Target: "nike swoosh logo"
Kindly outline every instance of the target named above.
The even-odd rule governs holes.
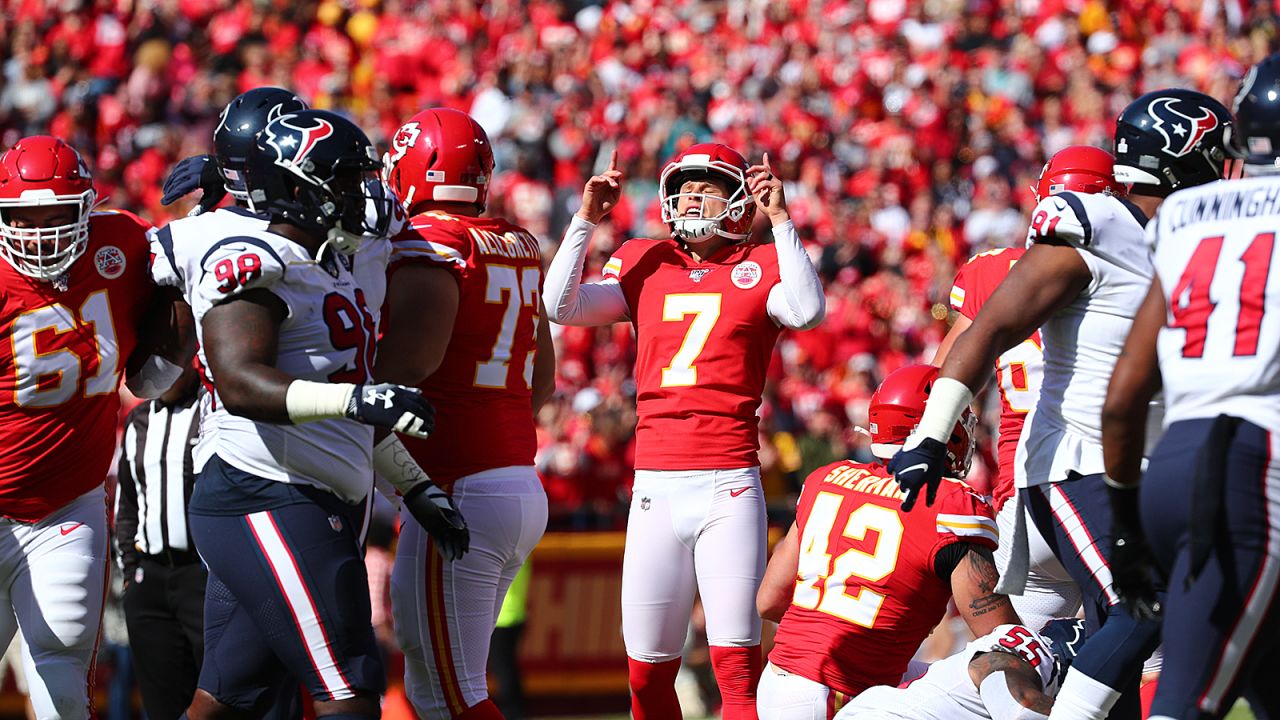
[[[62,536],[65,536],[73,532],[85,523],[76,523],[68,527],[62,527],[60,530]]]
[[[737,497],[746,492],[750,488],[749,486],[731,490],[730,489],[729,494],[733,497]]]
[[[915,465],[904,468],[900,470],[894,474],[899,475],[909,473],[916,470],[926,470],[930,467],[928,463],[920,463]]]

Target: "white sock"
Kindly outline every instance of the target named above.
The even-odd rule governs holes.
[[[1067,673],[1049,716],[1050,720],[1104,720],[1120,696],[1120,692],[1084,674],[1073,667]]]

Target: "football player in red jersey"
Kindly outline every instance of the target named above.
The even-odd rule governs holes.
[[[765,568],[765,511],[759,476],[757,417],[767,367],[780,328],[808,329],[822,320],[825,306],[821,283],[790,221],[781,184],[767,162],[750,167],[740,154],[721,144],[698,144],[685,149],[665,166],[658,181],[662,215],[671,230],[671,238],[627,240],[606,264],[602,282],[580,282],[589,236],[619,200],[622,176],[612,159],[609,169],[587,181],[582,202],[546,275],[547,312],[553,321],[571,325],[600,325],[629,320],[635,329],[638,344],[635,376],[637,387],[636,474],[628,523],[622,585],[623,634],[629,660],[633,715],[640,720],[681,716],[673,685],[696,589],[704,606],[713,667],[724,702],[723,718],[755,718],[755,688],[760,668],[760,623],[753,601]],[[773,245],[746,243],[757,208],[773,225]]]
[[[994,364],[1001,401],[1001,413],[997,446],[998,472],[992,496],[1002,537],[1007,538],[996,551],[997,565],[1003,575],[1011,563],[1018,504],[1004,502],[1015,495],[1015,454],[1024,423],[1038,400],[1044,361],[1040,334],[1038,330],[1023,342],[1001,353]],[[1027,573],[1023,592],[1009,596],[1026,625],[1037,628],[1054,618],[1073,616],[1081,606],[1081,592],[1035,527],[1024,519],[1028,541]],[[951,303],[958,316],[935,356],[933,363],[940,366],[959,336],[968,329],[984,304],[1027,250],[1023,248],[1002,248],[974,255],[957,274],[951,292]],[[1033,190],[1037,201],[1064,191],[1087,193],[1125,192],[1113,177],[1114,156],[1091,146],[1070,146],[1054,154],[1046,163]]]
[[[92,180],[79,154],[62,140],[44,135],[23,138],[0,157],[0,276],[0,360],[0,588],[0,644],[7,645],[19,627],[28,651],[24,656],[32,703],[39,717],[80,718],[89,717],[91,672],[101,616],[109,554],[104,484],[115,450],[120,377],[139,343],[138,332],[157,297],[148,276],[148,225],[128,212],[93,212],[98,201]],[[157,395],[176,379],[158,359],[142,365],[129,361],[130,387],[136,394]]]
[[[994,592],[998,577],[992,554],[998,538],[994,512],[986,500],[960,480],[968,471],[974,443],[972,432],[976,419],[969,410],[954,425],[947,448],[949,474],[932,506],[912,513],[900,508],[905,495],[882,463],[898,450],[919,419],[938,369],[932,365],[905,366],[887,377],[869,401],[872,449],[881,462],[866,464],[845,460],[818,469],[807,478],[798,504],[796,521],[776,549],[757,599],[762,617],[780,622],[773,651],[760,683],[758,704],[760,717],[772,720],[807,720],[833,717],[837,692],[851,697],[875,685],[898,685],[921,643],[942,619],[952,598],[971,631],[979,638],[1003,624],[1019,622],[1007,598]]]
[[[388,290],[386,331],[380,342],[375,374],[379,379],[417,385],[437,410],[438,428],[427,440],[404,438],[410,453],[437,484],[449,492],[470,522],[471,552],[451,564],[444,561],[418,523],[405,515],[392,578],[392,597],[398,640],[406,655],[406,693],[420,716],[438,718],[502,718],[487,693],[486,668],[490,639],[508,586],[546,529],[547,500],[533,465],[536,448],[534,413],[554,392],[554,350],[541,302],[542,270],[539,241],[523,228],[499,218],[482,218],[494,162],[486,132],[470,117],[454,109],[434,108],[416,114],[399,129],[385,158],[384,178],[400,197],[412,220],[393,241]]]

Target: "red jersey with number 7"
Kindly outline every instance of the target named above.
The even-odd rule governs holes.
[[[758,465],[758,414],[767,369],[780,328],[766,311],[770,289],[779,282],[776,250],[770,245],[744,243],[727,247],[701,263],[672,240],[633,239],[623,244],[604,267],[604,278],[618,280],[625,295],[638,342],[635,375],[637,391],[636,469],[647,470],[739,469]]]
[[[429,212],[417,215],[393,241],[389,282],[396,271],[408,264],[426,264],[444,268],[452,274],[459,286],[459,305],[447,352],[439,368],[421,384],[421,389],[437,410],[436,429],[428,439],[402,438],[414,458],[438,485],[448,490],[457,479],[489,469],[534,465],[536,439],[531,400],[537,329],[541,314],[541,290],[543,275],[539,241],[525,229],[504,220]],[[397,322],[388,315],[383,322]]]
[[[0,516],[34,523],[105,481],[114,454],[120,405],[118,389],[126,361],[136,345],[137,331],[154,287],[148,275],[148,225],[131,213],[98,211],[91,216],[87,251],[68,269],[66,290],[59,290],[55,284],[21,275],[8,262],[0,262],[0,347]]]
[[[1014,492],[1015,456],[1019,438],[1027,416],[1038,400],[1044,365],[1040,334],[1038,330],[1026,340],[1001,354],[996,361],[996,376],[1001,402],[1001,412],[997,445],[998,475],[991,494],[997,512]],[[971,321],[975,319],[983,305],[1008,274],[1013,265],[1026,253],[1026,248],[1002,248],[974,255],[958,272],[949,296],[952,308]]]
[[[800,547],[794,596],[779,625],[770,659],[775,666],[852,696],[874,685],[897,685],[922,641],[944,617],[952,587],[935,573],[934,560],[941,548],[964,541],[994,550],[998,536],[993,510],[984,499],[960,480],[943,479],[932,507],[920,502],[910,513],[900,510],[905,495],[883,465],[841,461],[816,470],[807,479],[796,510]]]

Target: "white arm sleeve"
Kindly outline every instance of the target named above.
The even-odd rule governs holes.
[[[582,284],[581,279],[589,239],[596,226],[575,215],[546,273],[543,292],[547,315],[552,321],[562,325],[591,326],[609,324],[629,319],[626,296],[617,280]]]
[[[811,329],[821,322],[825,314],[825,297],[821,281],[801,242],[792,222],[788,222],[773,228],[774,244],[777,252],[780,281],[771,290],[767,300],[767,312],[777,323],[785,327],[801,330]]]

